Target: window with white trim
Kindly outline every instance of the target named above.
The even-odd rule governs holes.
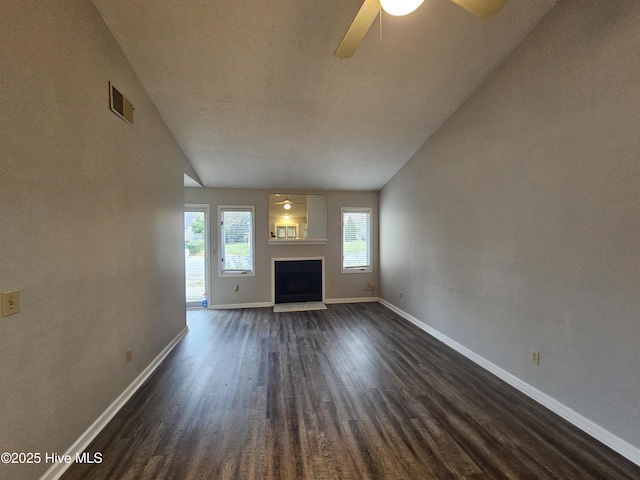
[[[231,276],[236,275],[254,275],[255,259],[254,255],[255,247],[254,237],[255,227],[254,222],[255,210],[254,206],[219,206],[218,212],[220,232],[219,263],[219,275]]]
[[[368,272],[372,272],[371,255],[371,224],[372,208],[352,208],[342,207],[342,272],[347,273]]]

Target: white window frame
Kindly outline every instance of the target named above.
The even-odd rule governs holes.
[[[341,273],[370,273],[373,271],[372,264],[371,237],[372,223],[372,208],[368,207],[341,207]],[[344,219],[346,213],[366,213],[368,216],[366,241],[367,239],[367,245],[368,265],[364,265],[355,267],[345,267],[345,250],[344,231],[345,223]]]
[[[255,276],[255,266],[256,262],[255,253],[255,206],[251,205],[218,205],[218,239],[219,243],[218,254],[218,277],[224,277]],[[224,229],[222,224],[224,211],[246,211],[251,213],[251,229],[249,242],[251,258],[251,269],[245,270],[224,270],[223,263],[225,252]]]

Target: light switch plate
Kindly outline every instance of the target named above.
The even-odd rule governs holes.
[[[19,312],[20,300],[19,290],[13,290],[13,291],[2,292],[2,316],[4,317],[9,315],[14,314]]]

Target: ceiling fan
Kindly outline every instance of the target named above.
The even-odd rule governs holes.
[[[303,202],[294,202],[288,199],[288,194],[283,201],[279,202],[275,202],[274,205],[283,205],[284,210],[288,210],[291,209],[292,205],[297,204],[303,204]]]
[[[398,16],[410,13],[419,7],[425,0],[364,0],[363,4],[333,55],[342,60],[351,57],[359,45],[375,19],[382,9],[389,14]],[[500,11],[508,0],[450,0],[482,19],[488,19]]]

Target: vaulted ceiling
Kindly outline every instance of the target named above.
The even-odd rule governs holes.
[[[342,61],[332,56],[363,0],[179,0],[93,0],[204,186],[284,189],[379,190],[507,56],[554,4],[556,0],[510,0],[499,14],[485,22],[448,0],[426,0],[419,9],[404,18],[382,14],[382,29],[377,19],[353,57]]]

